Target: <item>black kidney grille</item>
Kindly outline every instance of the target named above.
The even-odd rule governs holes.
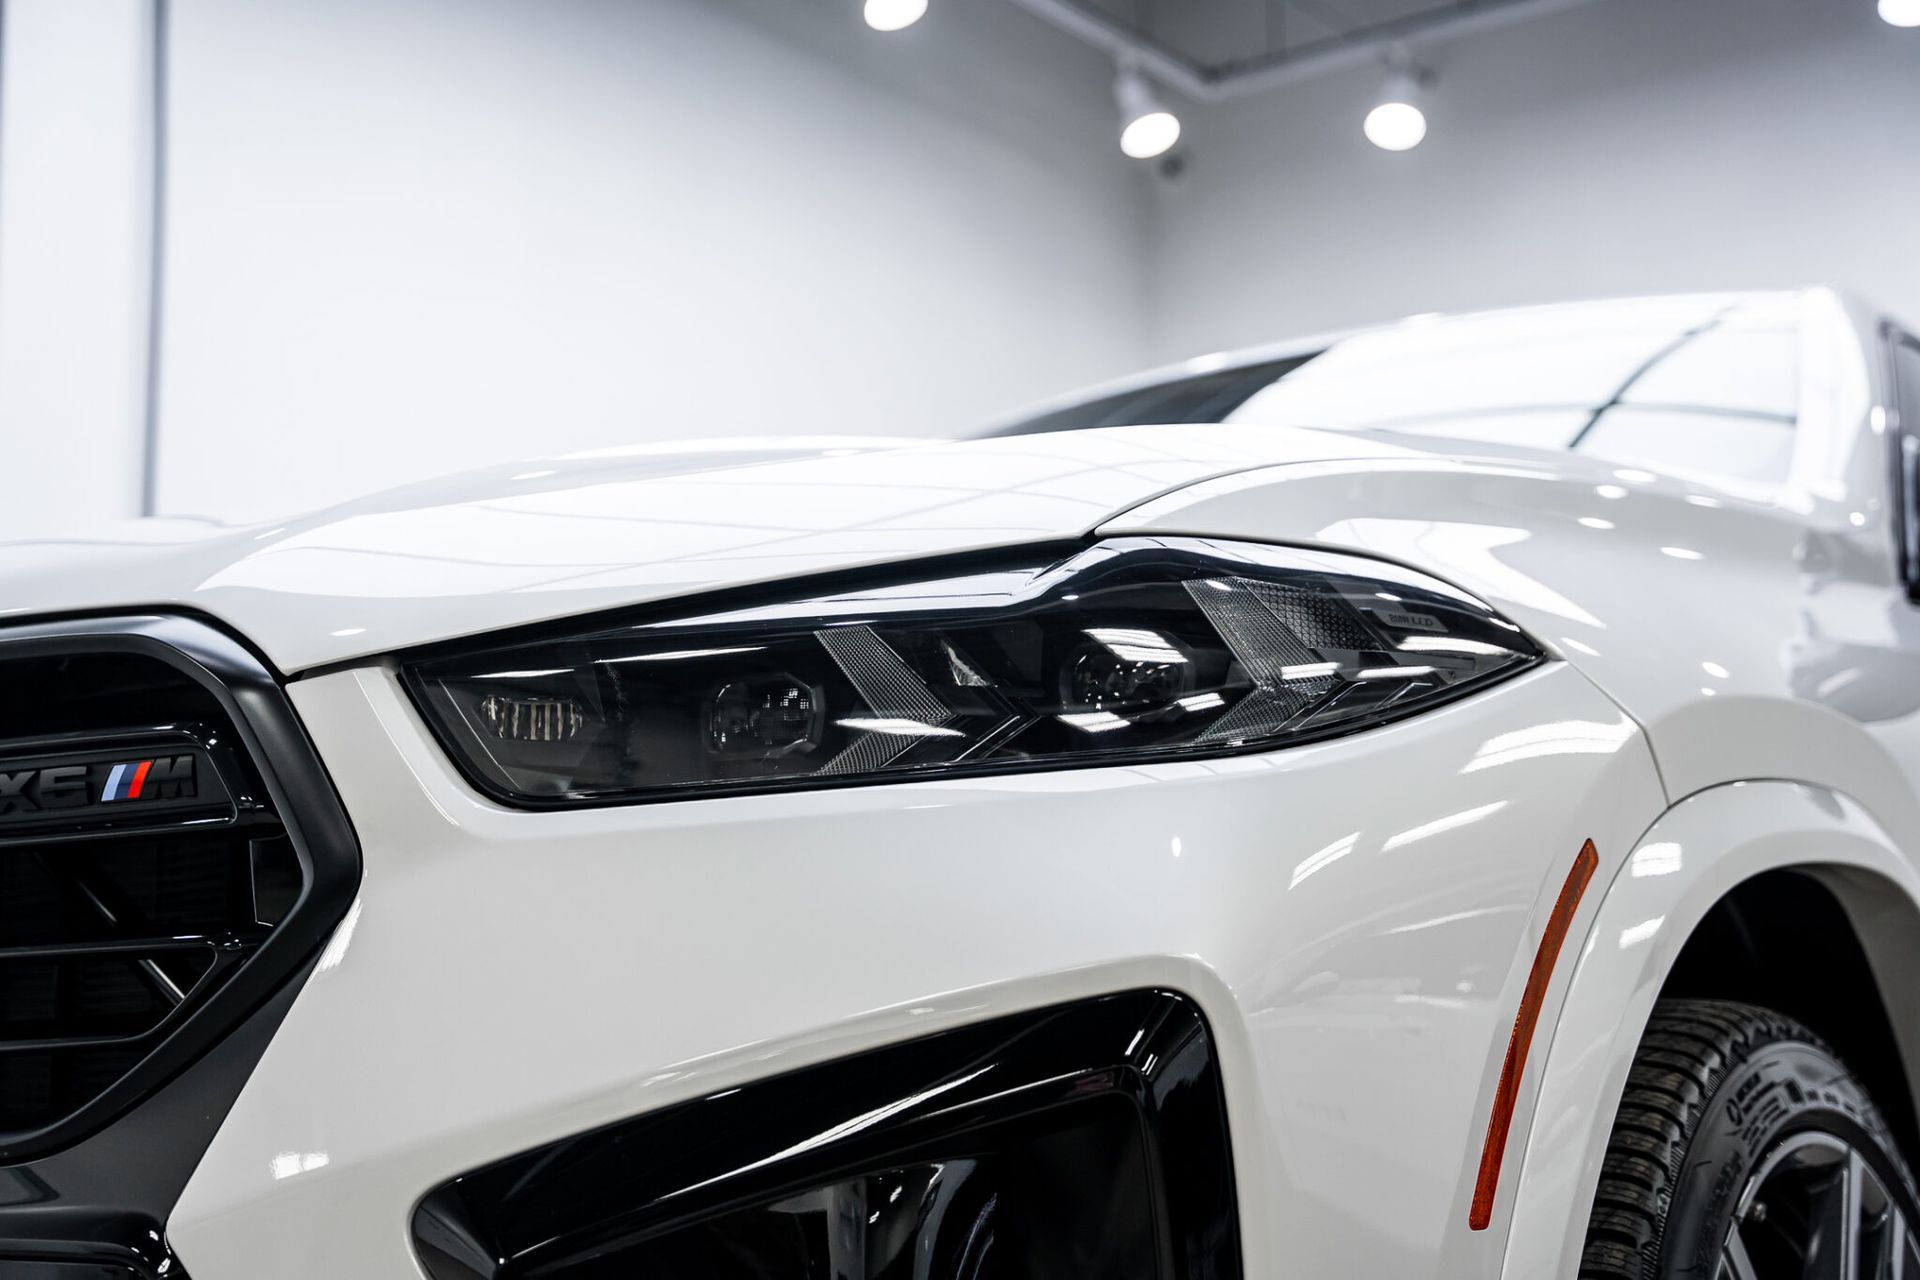
[[[208,688],[154,657],[113,653],[0,661],[0,1145],[47,1129],[75,1115],[136,1070],[222,988],[266,940],[301,885],[301,864],[220,701]],[[194,785],[150,790],[115,804],[105,800],[116,766],[191,759]]]

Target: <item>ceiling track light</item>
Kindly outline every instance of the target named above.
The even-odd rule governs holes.
[[[919,21],[925,14],[928,8],[928,0],[865,0],[863,15],[868,26],[876,31],[889,32],[901,30]]]
[[[1122,64],[1115,82],[1114,91],[1121,118],[1120,147],[1124,154],[1133,159],[1149,159],[1166,153],[1178,142],[1181,130],[1180,121],[1159,98],[1137,66]]]
[[[1428,132],[1423,100],[1436,79],[1431,71],[1417,64],[1404,49],[1394,49],[1387,58],[1388,76],[1379,98],[1362,123],[1367,139],[1381,149],[1395,152],[1411,150],[1422,142]]]

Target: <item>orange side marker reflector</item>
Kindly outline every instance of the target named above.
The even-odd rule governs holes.
[[[1469,1217],[1470,1230],[1483,1230],[1489,1225],[1505,1148],[1527,1055],[1557,958],[1585,890],[1597,868],[1598,856],[1591,838],[1584,843],[1559,894],[1540,941],[1519,1006],[1492,1105]]]

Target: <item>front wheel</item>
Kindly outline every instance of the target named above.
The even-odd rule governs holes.
[[[1920,1280],[1920,1212],[1909,1173],[1866,1089],[1815,1035],[1788,1018],[1752,1005],[1702,1000],[1662,1000],[1657,1006],[1631,1068],[1597,1191],[1579,1275],[1589,1280]]]

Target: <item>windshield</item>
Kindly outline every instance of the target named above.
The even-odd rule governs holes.
[[[1257,393],[1277,383],[1319,354],[1310,353],[1175,379],[1072,404],[1067,407],[1037,414],[987,432],[991,435],[1015,435],[1157,423],[1204,423],[1224,421]]]
[[[1394,432],[1536,448],[1576,450],[1617,462],[1769,486],[1787,479],[1799,392],[1798,299],[1785,295],[1632,300],[1420,319],[1339,339],[1320,352],[1175,378],[1035,415],[994,431],[993,435],[1172,422],[1218,422]]]

